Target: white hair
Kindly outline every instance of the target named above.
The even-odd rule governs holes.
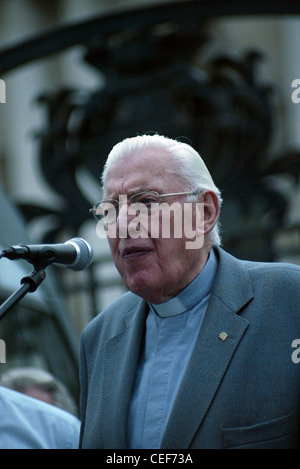
[[[133,153],[149,150],[163,151],[172,157],[174,166],[169,168],[169,172],[179,177],[184,183],[185,191],[204,190],[211,190],[217,195],[220,207],[222,203],[221,193],[215,184],[209,171],[200,155],[194,148],[187,144],[161,135],[156,134],[150,135],[147,134],[125,139],[114,146],[109,154],[103,169],[102,176],[102,184],[104,187],[106,174],[110,166],[115,162],[124,159]],[[221,245],[221,240],[219,230],[219,223],[218,221],[209,235],[213,245]]]

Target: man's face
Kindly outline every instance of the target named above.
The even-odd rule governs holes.
[[[128,289],[147,300],[157,304],[166,301],[176,295],[195,278],[202,268],[206,261],[203,250],[186,249],[186,243],[187,239],[184,235],[180,238],[170,237],[166,238],[162,236],[151,238],[149,222],[147,237],[113,237],[108,234],[109,243],[115,264],[124,282]],[[179,177],[170,173],[168,169],[171,164],[170,156],[163,152],[156,152],[148,150],[147,152],[133,154],[125,159],[112,164],[106,175],[104,187],[104,199],[112,198],[119,200],[120,195],[129,197],[144,190],[152,190],[162,194],[181,192],[186,191]],[[123,205],[120,209],[117,225],[118,230],[124,229],[124,224],[128,225],[134,217],[128,213],[128,205]],[[171,204],[175,202],[181,211],[186,200],[186,196],[169,197],[163,201]]]

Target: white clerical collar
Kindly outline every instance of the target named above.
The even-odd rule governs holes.
[[[186,306],[182,303],[178,296],[173,298],[164,303],[159,304],[155,304],[151,303],[150,306],[155,311],[158,316],[163,317],[169,317],[177,315],[182,313],[186,311],[187,310]]]
[[[218,265],[218,262],[215,254],[212,248],[207,262],[203,269],[193,281],[181,292],[175,297],[164,303],[158,304],[149,303],[150,306],[158,316],[168,318],[180,314],[192,308],[210,293],[215,277]]]

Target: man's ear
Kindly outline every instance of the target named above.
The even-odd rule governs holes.
[[[204,245],[205,241],[205,235],[211,232],[218,220],[220,212],[220,205],[219,200],[217,196],[214,192],[209,190],[204,190],[199,197],[199,201],[194,205],[195,213],[194,211],[195,218],[194,216],[195,229],[194,234],[196,235],[194,239],[186,242],[186,249],[199,249]]]
[[[220,203],[217,195],[215,192],[208,190],[201,192],[202,200],[204,207],[204,224],[203,228],[204,230],[204,234],[207,234],[212,231],[217,222],[219,218],[220,212]]]

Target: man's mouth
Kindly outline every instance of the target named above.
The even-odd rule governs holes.
[[[121,256],[125,259],[129,259],[137,257],[140,257],[149,253],[150,251],[150,249],[145,247],[127,247],[121,251]]]

